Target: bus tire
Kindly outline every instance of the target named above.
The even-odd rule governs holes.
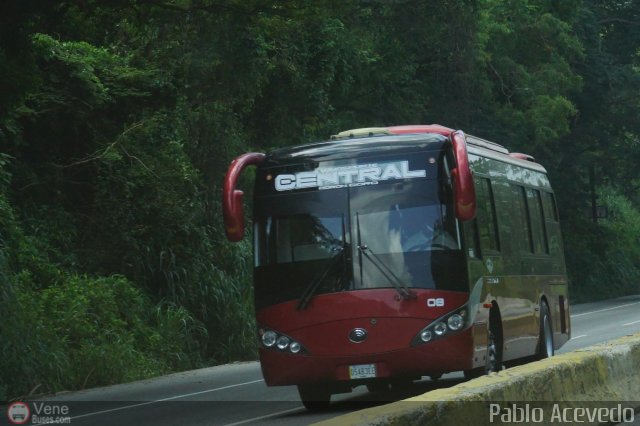
[[[540,316],[540,329],[537,359],[539,360],[551,357],[555,354],[553,338],[553,330],[548,305],[544,301],[541,303]]]
[[[323,411],[329,408],[331,393],[327,385],[321,384],[306,384],[304,385],[298,385],[298,390],[301,401],[307,410],[312,411]]]
[[[503,368],[503,343],[500,317],[497,310],[492,309],[490,315],[489,328],[487,332],[487,350],[485,358],[485,366],[463,371],[466,380],[470,380],[494,372],[500,372]]]
[[[487,341],[487,352],[485,361],[484,374],[488,374],[501,371],[503,367],[503,341],[502,336],[501,321],[499,313],[496,308],[493,308],[490,313],[489,327]]]

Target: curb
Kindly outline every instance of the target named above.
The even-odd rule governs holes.
[[[608,342],[506,370],[443,389],[436,390],[408,399],[351,413],[314,424],[320,426],[390,425],[409,425],[424,424],[437,425],[492,424],[489,417],[489,407],[500,401],[502,407],[517,403],[521,407],[528,402],[537,403],[532,405],[550,407],[551,403],[564,402],[562,406],[575,406],[577,401],[582,408],[589,401],[593,407],[612,406],[612,401],[627,402],[626,406],[637,406],[640,393],[640,333]]]

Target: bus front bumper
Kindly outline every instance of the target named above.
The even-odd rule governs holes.
[[[346,355],[324,356],[316,356],[312,354],[296,355],[275,350],[260,349],[261,367],[266,384],[270,386],[295,385],[307,383],[346,382],[355,380],[350,376],[350,366],[375,364],[375,376],[364,380],[412,377],[471,369],[474,365],[473,354],[473,338],[471,329],[463,331],[428,343],[387,352],[353,356]]]

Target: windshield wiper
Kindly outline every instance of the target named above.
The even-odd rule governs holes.
[[[357,246],[361,253],[363,253],[388,281],[392,283],[402,298],[407,299],[412,299],[417,297],[395,273],[382,261],[375,254],[365,243],[364,245]]]
[[[309,302],[317,290],[327,277],[330,271],[334,268],[342,254],[344,253],[344,245],[336,249],[336,253],[324,264],[322,270],[314,278],[304,291],[297,306],[296,310],[304,310],[308,306]]]
[[[403,299],[413,299],[417,297],[414,292],[410,290],[404,282],[382,261],[378,257],[367,245],[362,243],[359,218],[359,214],[356,212],[356,218],[358,246],[357,247],[360,253],[364,254],[388,281],[392,283],[396,290]],[[360,262],[361,282],[362,280],[362,262]]]

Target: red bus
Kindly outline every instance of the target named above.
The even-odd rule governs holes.
[[[256,166],[253,214],[255,304],[262,370],[267,386],[297,385],[303,404],[310,409],[327,408],[332,393],[349,392],[354,386],[365,385],[372,391],[427,376],[436,379],[446,372],[463,371],[469,377],[500,370],[502,366],[550,356],[571,337],[567,280],[555,197],[544,168],[526,154],[511,153],[503,146],[438,125],[419,125],[349,130],[334,136],[328,141],[239,156],[230,165],[223,187],[223,211],[227,237],[234,242],[244,238],[243,192],[237,189],[237,180],[246,166]]]

